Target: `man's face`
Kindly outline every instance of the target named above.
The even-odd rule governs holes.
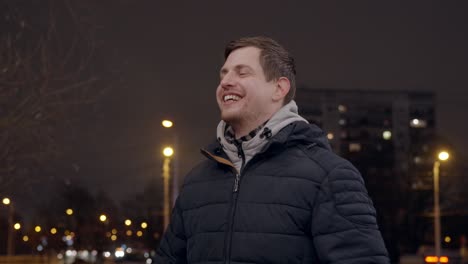
[[[262,68],[260,64],[260,49],[253,47],[243,47],[235,50],[231,52],[220,71],[220,83],[217,88],[216,94],[217,100],[221,113],[221,119],[235,127],[244,127],[254,129],[270,118],[275,111],[272,96],[275,90],[275,80],[267,82]]]

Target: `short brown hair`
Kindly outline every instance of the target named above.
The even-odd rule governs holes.
[[[294,60],[288,51],[277,42],[270,38],[262,36],[257,36],[255,37],[246,37],[231,41],[226,46],[224,54],[225,61],[233,50],[245,47],[255,47],[261,50],[260,57],[260,64],[264,72],[267,81],[275,80],[285,76],[290,82],[290,90],[284,100],[284,104],[288,103],[295,97],[296,85],[295,77],[296,73]]]

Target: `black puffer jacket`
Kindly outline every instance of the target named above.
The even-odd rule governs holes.
[[[182,190],[173,211],[171,222],[163,238],[157,254],[156,263],[292,263],[389,263],[386,250],[377,225],[375,210],[365,188],[363,180],[358,171],[348,162],[332,153],[322,131],[315,126],[302,122],[296,122],[287,126],[272,138],[265,152],[257,154],[243,169],[239,175],[218,144],[211,145],[204,153],[209,159],[196,166],[187,176]]]

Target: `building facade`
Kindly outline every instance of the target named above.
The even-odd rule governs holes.
[[[418,216],[424,207],[421,203],[427,202],[427,196],[432,189],[432,169],[436,127],[435,116],[435,95],[429,92],[387,91],[320,89],[319,89],[298,88],[296,99],[299,106],[300,114],[310,122],[318,125],[324,130],[334,151],[352,162],[361,172],[378,211],[379,222],[388,247],[391,254],[396,255],[405,247],[416,247],[430,226],[417,227]]]

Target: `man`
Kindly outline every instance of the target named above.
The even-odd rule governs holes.
[[[348,162],[332,153],[323,132],[316,126],[310,124],[298,114],[296,105],[293,100],[295,92],[295,67],[293,59],[283,47],[273,40],[265,37],[250,37],[230,42],[225,49],[225,62],[220,71],[220,82],[215,95],[221,112],[221,120],[217,129],[217,141],[201,151],[208,158],[197,166],[186,176],[183,188],[176,202],[170,224],[162,240],[157,254],[156,263],[383,263],[389,263],[386,250],[377,225],[375,211],[359,172]]]

